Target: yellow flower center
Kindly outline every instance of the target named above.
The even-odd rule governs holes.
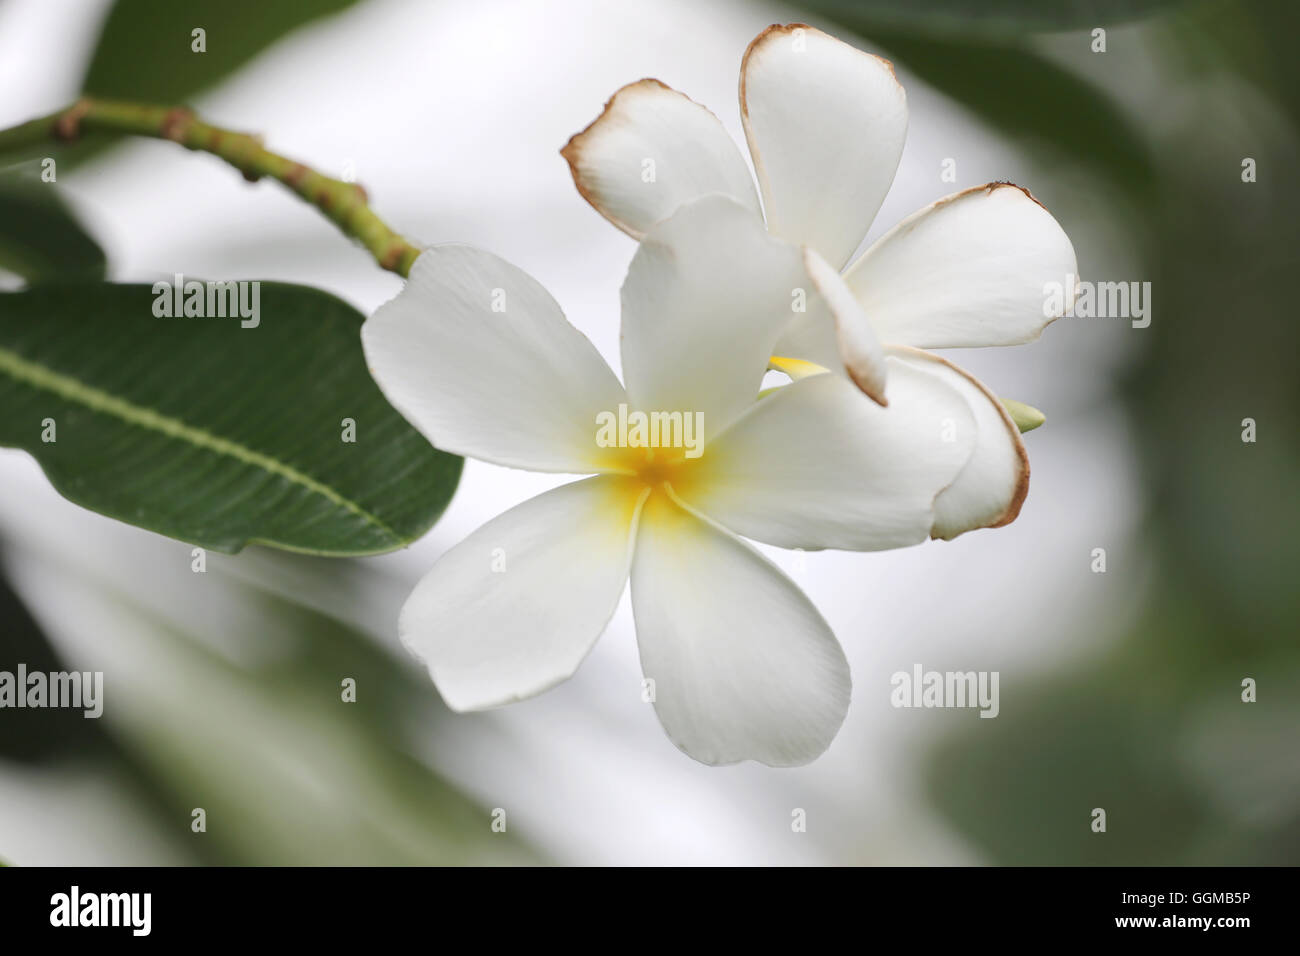
[[[687,469],[688,463],[681,448],[658,448],[656,449],[629,449],[629,463],[634,470],[639,481],[652,488],[671,483],[682,476]]]
[[[621,404],[615,409],[598,413],[595,422],[595,441],[603,470],[628,475],[627,487],[639,495],[647,489],[654,490],[674,487],[694,470],[691,466],[703,455],[705,439],[703,413],[676,411],[644,411]]]

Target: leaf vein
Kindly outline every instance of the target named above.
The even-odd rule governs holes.
[[[381,519],[334,489],[289,464],[239,443],[109,393],[25,358],[9,350],[0,348],[0,371],[32,387],[53,393],[64,399],[100,413],[115,417],[129,424],[162,434],[260,469],[321,496],[390,536],[395,542],[402,543],[406,540]]]

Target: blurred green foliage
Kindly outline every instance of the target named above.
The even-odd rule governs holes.
[[[32,764],[72,755],[83,755],[100,750],[105,744],[98,721],[84,719],[81,711],[73,709],[13,709],[4,713],[4,732],[0,737],[0,759]],[[60,672],[68,669],[8,582],[0,572],[0,670],[16,674],[19,663],[25,664],[28,672]]]
[[[951,19],[936,32],[932,6],[867,2],[810,1],[807,5],[879,44],[902,64],[1038,154],[1048,170],[1067,152],[1101,180],[1123,187],[1112,213],[1135,239],[1143,279],[1151,281],[1160,316],[1141,334],[1122,391],[1136,434],[1146,518],[1135,546],[1151,550],[1152,580],[1139,583],[1135,555],[1118,572],[1149,595],[1136,623],[1088,665],[1039,682],[1003,683],[1003,709],[997,723],[956,733],[936,745],[927,774],[934,805],[988,860],[1014,864],[1294,864],[1300,860],[1300,645],[1300,505],[1295,476],[1300,473],[1300,332],[1288,288],[1300,259],[1300,193],[1295,184],[1300,134],[1299,6],[1287,0],[1159,4],[1161,16],[1143,22],[1138,43],[1110,44],[1102,67],[1088,52],[1091,27],[1112,28],[1145,5],[1081,5],[1060,22],[1027,17],[1024,27],[1087,27],[1075,37],[1076,60],[1062,62],[1024,28],[1000,37],[981,19],[1000,4],[939,3]],[[1025,641],[1061,636],[1068,622],[1020,621]],[[1242,678],[1258,681],[1258,702],[1241,703]],[[1107,834],[1091,832],[1091,810],[1107,810]],[[1242,160],[1257,161],[1258,182],[1242,182]],[[1242,443],[1242,420],[1257,422],[1258,442]],[[1206,735],[1226,714],[1235,715],[1229,734]],[[1105,93],[1088,73],[1100,68],[1110,74]],[[1142,111],[1152,101],[1168,104],[1159,117]],[[1248,808],[1266,803],[1276,809],[1262,816]],[[1080,541],[1081,557],[1095,544]]]
[[[1031,31],[1034,27],[1055,28],[1080,24],[1112,24],[1147,10],[1170,7],[1175,0],[1096,2],[1073,6],[1013,0],[1000,4],[978,4],[957,0],[936,6],[879,0],[808,0],[804,5],[879,45],[921,79],[963,104],[1010,138],[1041,153],[1050,162],[1072,161],[1086,164],[1091,171],[1137,197],[1153,188],[1157,176],[1150,146],[1138,124],[1106,93],[1035,48]],[[1114,16],[1104,17],[1086,11],[1103,7]],[[993,14],[1012,16],[1012,21],[1002,22]]]
[[[1002,37],[1022,37],[1029,31],[1076,29],[1122,23],[1159,13],[1185,0],[811,0],[802,5],[844,24],[885,29],[892,25],[911,35],[951,35],[967,40],[973,36]]]
[[[289,3],[260,0],[188,0],[184,4],[168,0],[120,0],[112,6],[81,85],[86,93],[105,98],[176,105],[226,77],[292,31],[316,19],[338,13],[353,5],[356,0],[295,0]],[[205,31],[205,50],[200,53],[192,49],[192,33],[196,28]]]
[[[266,643],[265,653],[246,659],[214,651],[200,635],[212,626],[196,617],[192,627],[180,626],[103,580],[52,563],[44,570],[60,572],[67,597],[103,611],[96,618],[97,635],[113,653],[113,667],[105,672],[105,696],[114,698],[99,720],[85,720],[78,710],[7,711],[0,743],[0,769],[6,761],[82,770],[103,779],[120,781],[130,802],[143,809],[153,828],[180,860],[221,865],[530,864],[540,859],[513,831],[493,833],[491,814],[431,769],[422,758],[445,711],[430,692],[426,677],[372,640],[330,618],[245,585],[224,582],[246,628],[237,636]],[[7,585],[0,588],[0,669],[64,670],[68,668]],[[201,607],[214,569],[177,596],[188,607]],[[206,812],[206,832],[191,831],[191,811],[200,806]],[[343,699],[343,677],[355,681],[355,700]],[[308,563],[325,559],[283,558]]]
[[[263,51],[303,25],[350,8],[357,0],[294,0],[290,3],[261,0],[119,0],[110,7],[82,81],[82,92],[107,99],[120,99],[160,105],[187,105],[190,97],[223,81]],[[97,153],[118,138],[100,132],[73,143],[43,147],[42,155],[54,157],[61,167],[69,167]],[[193,30],[204,30],[204,51],[194,50]],[[31,156],[30,150],[22,155],[0,155],[0,166]]]
[[[83,772],[118,789],[180,860],[214,865],[536,863],[539,856],[515,833],[492,833],[490,812],[440,776],[424,758],[442,711],[424,674],[349,626],[243,585],[232,600],[254,616],[244,626],[279,639],[280,654],[269,661],[236,663],[120,592],[70,566],[53,569],[70,595],[84,589],[129,623],[125,629],[144,655],[105,676],[119,703],[95,721],[72,709],[6,710],[0,737],[0,771],[37,767]],[[351,5],[354,0],[306,0],[290,4],[227,0],[180,4],[162,0],[122,0],[112,8],[87,71],[84,89],[105,96],[175,104],[221,80],[298,26]],[[0,178],[0,266],[30,281],[60,288],[104,277],[105,254],[61,204],[56,187],[41,182],[35,163]],[[0,559],[0,670],[61,671],[69,668],[11,585]],[[443,487],[440,511],[455,485],[461,462],[431,450],[420,438],[424,451],[452,463],[428,487]],[[64,167],[106,144],[102,139],[47,151]],[[191,832],[191,810],[201,805],[209,816],[207,833]],[[344,674],[357,682],[356,702],[341,700],[340,680]],[[205,28],[207,53],[192,53],[190,30]],[[102,325],[103,343],[105,355],[113,349],[113,329]],[[31,552],[11,548],[0,556],[31,558]],[[168,377],[178,383],[193,379],[193,369]],[[87,289],[121,287],[76,285],[83,304]],[[193,575],[196,588],[209,576]]]
[[[0,266],[31,282],[58,277],[95,280],[104,278],[106,268],[105,254],[97,243],[87,235],[63,204],[56,190],[41,182],[38,175],[21,168],[0,173]]]

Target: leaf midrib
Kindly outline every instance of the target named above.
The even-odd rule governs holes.
[[[260,469],[319,495],[382,531],[398,544],[406,543],[406,539],[378,517],[334,489],[285,462],[172,417],[134,403],[25,358],[11,350],[0,348],[0,371],[29,386],[53,393],[64,399],[138,427],[164,435]]]

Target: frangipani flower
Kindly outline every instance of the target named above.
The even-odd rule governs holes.
[[[939,501],[933,536],[948,539],[973,528],[1001,526],[1015,519],[1028,490],[1029,464],[1017,427],[1001,403],[975,377],[924,349],[1021,344],[1033,340],[1058,314],[1044,314],[1043,285],[1077,273],[1073,247],[1057,222],[1026,189],[1002,182],[957,192],[906,218],[850,263],[893,181],[908,126],[906,98],[890,64],[805,25],[770,26],[751,43],[742,60],[739,93],[741,116],[759,186],[758,192],[738,148],[711,112],[656,80],[644,79],[618,90],[598,118],[563,149],[579,192],[612,223],[636,239],[682,204],[711,193],[727,195],[765,220],[772,234],[816,252],[809,274],[827,298],[838,301],[833,321],[812,312],[789,327],[778,342],[771,365],[794,376],[827,368],[846,374],[870,397],[884,404],[890,362],[924,368],[943,376],[968,399],[979,425],[976,451],[959,480]]]
[[[404,290],[367,320],[361,334],[371,372],[390,401],[439,448],[498,464],[544,472],[594,474],[533,498],[492,520],[445,554],[411,594],[400,615],[401,640],[425,663],[448,705],[459,712],[498,706],[542,692],[572,675],[609,621],[629,577],[641,662],[663,727],[681,750],[709,765],[751,759],[778,766],[804,764],[825,750],[845,716],[851,688],[846,658],[826,622],[797,586],[740,536],[787,548],[876,550],[923,542],[933,526],[935,500],[969,463],[978,431],[967,400],[927,364],[887,356],[891,404],[873,405],[840,375],[813,375],[757,398],[773,347],[792,316],[792,290],[813,289],[802,250],[770,235],[750,211],[725,196],[694,200],[646,231],[622,288],[622,383],[536,280],[491,254],[460,245],[433,246],[418,257]],[[700,457],[669,441],[611,444],[598,438],[612,413],[629,419],[638,411],[698,416],[706,428]],[[834,306],[817,296],[810,312]]]

